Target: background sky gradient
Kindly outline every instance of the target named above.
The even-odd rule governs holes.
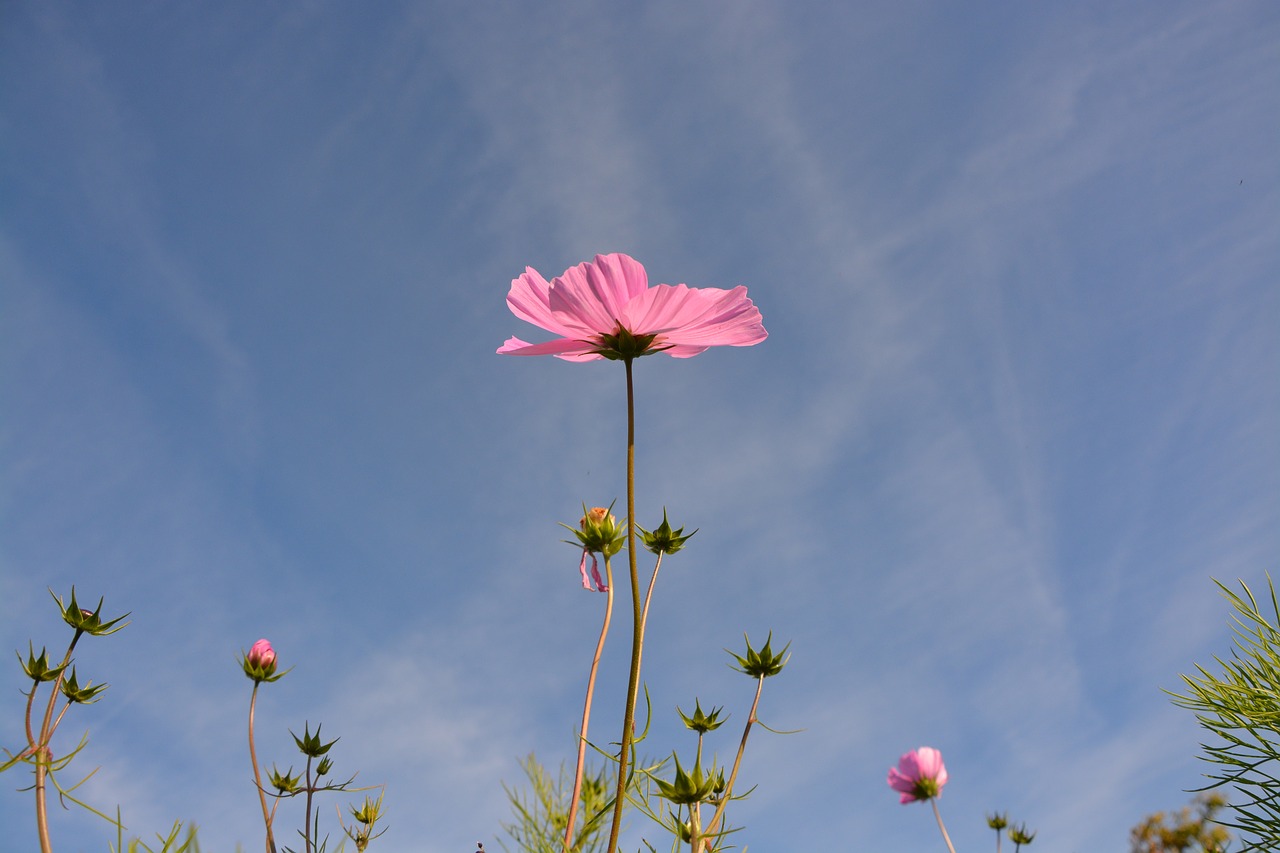
[[[546,340],[505,308],[508,283],[529,264],[549,277],[600,252],[625,251],[647,265],[651,281],[749,289],[771,335],[761,346],[637,362],[639,521],[702,528],[660,577],[645,665],[657,717],[650,754],[693,747],[671,727],[675,705],[724,705],[735,716],[714,748],[730,757],[752,685],[724,665],[744,633],[792,643],[793,661],[765,690],[761,720],[798,736],[753,735],[742,778],[760,788],[731,814],[751,851],[941,850],[927,807],[899,806],[884,777],[900,753],[923,744],[941,748],[952,777],[940,803],[959,851],[989,849],[984,813],[1003,809],[1038,830],[1037,853],[1127,850],[1127,830],[1149,811],[1179,807],[1200,783],[1199,729],[1162,691],[1230,647],[1229,610],[1209,579],[1264,585],[1280,551],[1280,7],[1272,2],[1061,3],[811,2],[67,3],[12,0],[0,19],[0,649],[63,648],[68,637],[46,589],[133,612],[126,631],[81,645],[80,677],[111,683],[101,703],[69,714],[61,745],[92,729],[82,768],[103,767],[82,792],[142,834],[194,819],[207,852],[259,849],[261,830],[243,737],[249,690],[236,657],[264,635],[294,672],[261,695],[260,755],[297,766],[288,730],[322,722],[339,769],[387,786],[388,832],[372,850],[470,853],[478,839],[493,851],[522,755],[566,761],[604,597],[583,592],[561,522],[623,496],[625,402],[621,366],[495,356],[507,336]],[[610,638],[593,732],[616,738],[627,649],[625,625]],[[0,790],[3,850],[35,849],[27,780],[10,772]],[[106,851],[103,824],[56,809],[53,832],[59,851]],[[20,674],[10,660],[0,718],[0,746],[22,744]],[[660,835],[633,820],[627,850]]]

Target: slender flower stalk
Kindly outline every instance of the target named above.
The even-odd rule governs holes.
[[[265,788],[262,783],[260,768],[256,753],[254,734],[254,728],[256,701],[260,681],[255,680],[252,692],[248,720],[248,743],[255,783],[259,796],[264,819],[266,835],[266,853],[276,853],[272,827],[274,808],[269,809],[266,800]]]
[[[705,846],[705,839],[714,836],[723,820],[726,807],[731,798],[733,789],[741,764],[751,729],[758,720],[757,712],[762,692],[765,674],[757,677],[757,684],[754,699],[745,726],[728,782],[713,815],[700,839],[694,839],[694,844],[691,848],[692,853],[703,853],[700,844]]]
[[[950,853],[955,853],[955,849],[950,838],[946,828],[941,817],[939,808],[937,804],[937,798],[935,797],[930,799],[934,814],[941,833],[945,843]]]
[[[614,853],[617,849],[628,782],[628,767],[634,734],[634,714],[638,695],[644,627],[644,614],[641,603],[637,565],[635,509],[635,415],[632,358],[624,358],[626,381],[627,411],[626,486],[627,514],[627,550],[633,609],[633,628],[631,658],[628,686],[619,751],[618,778],[612,823],[606,853]]]
[[[579,806],[585,767],[585,755],[588,742],[588,731],[597,672],[610,625],[614,596],[614,587],[610,557],[606,552],[604,559],[606,582],[606,604],[603,622],[592,660],[584,704],[576,762],[574,782],[570,801],[563,844],[565,853],[571,853],[575,846],[574,836],[577,812]]]

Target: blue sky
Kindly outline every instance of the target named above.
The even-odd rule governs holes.
[[[792,642],[793,662],[765,691],[761,719],[798,736],[755,735],[742,775],[759,789],[733,815],[750,850],[941,850],[927,808],[899,806],[884,777],[899,754],[924,743],[942,749],[952,776],[940,805],[959,850],[987,849],[984,812],[1002,808],[1037,829],[1040,853],[1127,849],[1127,830],[1149,811],[1179,807],[1202,773],[1195,721],[1160,692],[1229,646],[1228,610],[1209,579],[1263,584],[1280,551],[1280,102],[1280,9],[1267,2],[1072,3],[314,3],[7,3],[0,29],[0,647],[66,643],[46,588],[133,612],[128,629],[81,648],[81,675],[112,684],[101,703],[69,715],[62,744],[91,728],[86,795],[146,834],[192,818],[210,852],[261,844],[243,737],[249,690],[235,657],[262,635],[295,670],[261,697],[261,752],[291,764],[289,730],[322,721],[339,766],[387,788],[387,852],[493,850],[521,755],[566,760],[603,598],[579,589],[575,556],[556,524],[623,495],[624,402],[621,366],[495,356],[508,335],[545,340],[505,309],[508,282],[529,264],[549,276],[601,252],[625,251],[646,264],[652,281],[749,289],[771,335],[762,346],[638,361],[638,518],[702,528],[660,578],[645,671],[658,716],[650,751],[689,750],[669,720],[696,697],[745,717],[750,685],[724,665],[743,632]],[[604,738],[621,714],[626,631],[610,637],[595,726]],[[0,800],[7,850],[34,847],[30,798],[9,773]],[[58,850],[106,850],[104,828],[76,813],[54,814]],[[21,682],[12,668],[0,743],[21,741]]]

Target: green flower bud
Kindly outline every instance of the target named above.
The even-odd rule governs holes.
[[[63,600],[50,590],[50,594],[58,604],[65,622],[79,633],[86,633],[96,636],[105,636],[122,629],[127,623],[118,625],[129,613],[115,619],[103,622],[101,616],[101,611],[104,599],[100,599],[97,609],[90,611],[80,607],[76,599],[74,585],[71,590],[69,604],[64,605]]]
[[[747,643],[746,656],[739,656],[732,652],[729,653],[737,660],[739,666],[734,668],[752,677],[759,678],[766,678],[779,674],[789,659],[788,651],[790,643],[775,655],[771,649],[771,631],[765,643],[758,652],[752,649],[749,639],[744,633]]]
[[[987,816],[987,821],[989,828],[999,832],[1008,826],[1008,815],[1006,811],[1005,813],[994,813]]]
[[[62,692],[70,702],[81,704],[92,704],[100,698],[99,694],[107,688],[108,684],[93,685],[89,682],[82,688],[78,684],[76,671],[73,666],[71,675],[61,683]]]
[[[1008,836],[1011,842],[1018,846],[1031,844],[1036,836],[1036,832],[1028,832],[1025,822],[1017,827],[1011,827],[1008,832]]]
[[[328,775],[332,767],[332,759],[326,755],[317,765],[316,770],[317,777]]]
[[[34,656],[33,647],[29,641],[29,656],[27,661],[23,663],[20,653],[16,653],[25,673],[36,683],[46,682],[55,680],[65,669],[66,664],[55,667],[50,667],[46,649],[42,647],[42,653],[38,658]]]
[[[683,527],[673,530],[667,518],[665,506],[662,524],[651,532],[640,528],[641,537],[645,547],[654,554],[673,554],[683,548],[687,540],[696,534],[696,530],[687,535],[683,535]]]
[[[589,510],[583,503],[583,514],[577,529],[563,523],[560,525],[572,531],[578,541],[574,543],[588,552],[601,554],[608,558],[618,553],[625,544],[626,528],[625,522],[620,522],[611,512],[613,503],[608,508],[594,507]]]
[[[301,775],[293,776],[291,766],[289,771],[282,774],[274,765],[268,779],[270,783],[281,795],[290,794],[294,794],[298,792]]]
[[[381,795],[376,799],[366,795],[364,802],[359,809],[353,806],[349,807],[353,817],[356,821],[366,826],[372,826],[381,818]]]
[[[709,801],[718,787],[723,791],[724,783],[722,771],[709,775],[705,774],[697,762],[691,773],[684,770],[679,761],[678,756],[673,754],[676,772],[674,780],[669,783],[660,779],[653,779],[659,788],[658,795],[676,805],[687,805]]]
[[[338,739],[336,739],[324,745],[320,739],[320,731],[323,724],[317,726],[317,731],[313,736],[309,731],[309,722],[304,728],[304,736],[300,738],[290,730],[290,734],[294,737],[296,745],[303,754],[315,759],[324,756]]]
[[[720,727],[728,718],[722,720],[718,718],[723,707],[714,708],[709,714],[705,714],[700,707],[700,702],[695,698],[695,712],[692,717],[685,715],[678,706],[678,712],[687,728],[702,734],[712,731]]]

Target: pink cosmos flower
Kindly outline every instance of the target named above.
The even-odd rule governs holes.
[[[643,265],[623,253],[605,254],[569,269],[549,283],[531,267],[513,281],[506,303],[516,316],[561,337],[535,345],[512,336],[496,351],[500,354],[525,355],[553,355],[571,361],[632,358],[659,352],[680,358],[692,357],[715,345],[750,346],[767,339],[761,315],[741,285],[730,290],[661,284],[650,288]]]
[[[897,768],[889,768],[887,781],[890,787],[901,793],[900,802],[904,804],[915,801],[925,801],[938,796],[949,778],[939,750],[929,747],[921,747],[900,757]]]
[[[247,660],[250,665],[265,670],[274,665],[276,659],[276,655],[271,645],[267,639],[259,639],[252,646],[247,656]]]

